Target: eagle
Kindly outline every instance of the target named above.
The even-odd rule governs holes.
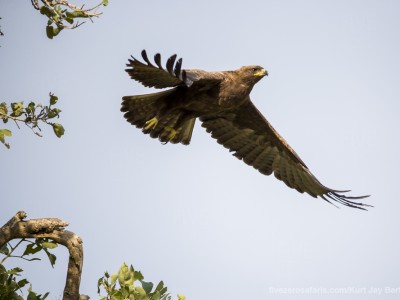
[[[334,190],[323,185],[311,172],[303,161],[284,139],[278,133],[255,106],[250,99],[250,94],[255,84],[269,74],[263,67],[255,65],[245,66],[233,71],[209,72],[197,69],[182,69],[182,58],[178,59],[176,54],[169,57],[163,69],[160,53],[155,54],[153,64],[144,49],[141,53],[143,61],[138,60],[132,56],[128,61],[126,72],[135,80],[145,86],[163,90],[159,92],[149,94],[128,96],[123,96],[121,110],[126,120],[153,138],[157,138],[164,143],[180,143],[186,145],[190,143],[195,122],[198,118],[207,132],[236,157],[265,175],[274,174],[276,178],[282,181],[289,187],[301,193],[307,193],[313,197],[319,197],[336,206],[334,202],[350,207],[364,210],[372,205],[356,202],[370,195],[353,197],[346,195],[349,190]]]

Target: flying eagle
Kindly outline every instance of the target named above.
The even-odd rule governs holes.
[[[165,143],[180,143],[189,145],[194,125],[197,117],[202,122],[202,126],[221,144],[232,152],[236,157],[265,175],[274,174],[277,179],[281,180],[289,187],[295,189],[301,193],[305,192],[314,197],[320,197],[332,204],[332,200],[346,206],[365,210],[369,205],[353,201],[369,196],[352,197],[342,194],[350,191],[341,191],[332,189],[325,186],[312,174],[306,165],[296,153],[264,117],[251,101],[249,95],[255,84],[268,74],[266,70],[259,66],[245,66],[233,71],[211,72],[195,69],[182,69],[182,58],[176,61],[177,55],[171,56],[166,63],[166,70],[162,66],[160,53],[154,56],[154,65],[149,59],[144,49],[142,55],[144,63],[134,58],[130,59],[126,70],[130,77],[147,87],[161,88],[171,88],[157,93],[123,97],[121,110],[128,122],[140,129],[145,133]]]

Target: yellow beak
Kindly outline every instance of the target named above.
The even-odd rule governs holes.
[[[264,76],[268,76],[268,73],[264,68],[259,71],[260,72],[254,73],[254,76],[262,76],[260,77]]]

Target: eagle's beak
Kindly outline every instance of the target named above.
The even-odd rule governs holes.
[[[261,77],[268,76],[268,74],[267,70],[263,68],[264,69],[262,69],[258,72],[253,75],[255,76],[259,76]]]

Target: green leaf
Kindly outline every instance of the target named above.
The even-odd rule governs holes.
[[[46,34],[49,39],[53,39],[54,35],[53,30],[55,29],[51,26],[46,26]]]
[[[53,39],[53,37],[58,35],[62,29],[63,28],[57,27],[55,28],[50,25],[49,25],[47,26],[46,27],[46,32],[47,36],[49,39]]]
[[[50,94],[50,105],[55,105],[57,102],[58,101],[58,97],[53,94],[50,93],[49,96]]]
[[[100,288],[103,284],[103,281],[104,277],[102,277],[98,279],[97,285],[97,289],[98,289],[97,293],[100,294]]]
[[[144,279],[144,278],[141,272],[140,271],[136,271],[135,270],[134,275],[135,280],[139,280],[139,281]]]
[[[41,300],[40,298],[36,293],[31,290],[30,289],[28,296],[27,295],[27,300]]]
[[[107,6],[109,2],[108,0],[103,0],[103,6]]]
[[[86,18],[88,17],[84,12],[80,11],[75,11],[71,12],[67,12],[66,15],[67,17],[72,19],[75,18]]]
[[[6,244],[4,244],[0,249],[0,253],[5,254],[3,255],[8,255],[10,251]]]
[[[136,288],[135,286],[135,291],[141,296],[139,297],[140,299],[145,297],[147,293],[146,292],[144,288],[139,286],[137,286]]]
[[[167,292],[168,288],[166,287],[165,287],[160,290],[160,294],[163,295]]]
[[[55,255],[50,253],[46,250],[45,251],[46,253],[50,262],[52,267],[54,268],[55,263],[57,258]]]
[[[6,270],[7,271],[3,264],[0,264],[0,274],[6,274]]]
[[[26,108],[25,107],[25,112],[28,114],[33,114],[35,110],[35,104],[34,102],[30,102]]]
[[[4,115],[7,115],[8,114],[8,110],[7,105],[5,102],[2,102],[0,105],[0,113]]]
[[[177,294],[178,300],[184,300],[187,298],[185,296],[181,294]]]
[[[22,256],[33,254],[34,254],[42,250],[43,248],[40,246],[36,244],[28,244],[26,247],[26,248]]]
[[[55,124],[52,124],[53,129],[56,136],[59,138],[64,135],[65,130],[62,125],[58,123],[53,123]]]
[[[11,102],[11,107],[13,112],[11,116],[18,117],[23,113],[23,102],[21,101],[22,102],[12,103]]]
[[[23,102],[21,101],[22,102],[11,103],[11,107],[14,112],[17,110],[22,108],[23,106]]]
[[[159,291],[156,291],[151,298],[151,300],[160,300],[160,298],[161,296]]]
[[[155,290],[158,291],[162,290],[164,286],[164,285],[163,281],[160,281]]]
[[[51,242],[44,242],[41,244],[43,248],[52,249],[56,248],[58,245],[58,244]]]
[[[17,267],[12,269],[11,269],[7,271],[8,274],[12,274],[15,275],[22,272],[23,270],[21,268]]]
[[[21,279],[23,280],[18,281],[17,286],[18,284],[19,288],[21,288],[25,286],[25,285],[29,283],[30,282],[26,279]]]
[[[60,33],[63,28],[61,27],[56,27],[58,28],[53,28],[53,32],[54,36],[56,36]]]
[[[10,137],[12,136],[12,132],[10,130],[6,129],[0,129],[0,134]]]
[[[0,129],[0,142],[4,144],[9,150],[10,146],[9,144],[5,142],[5,136],[6,136],[10,137],[12,134],[10,130],[6,129]]]
[[[118,278],[118,273],[116,273],[112,275],[111,278],[111,285],[114,285],[116,281]]]
[[[131,270],[124,262],[120,269],[118,273],[118,281],[121,286],[121,287],[126,286],[128,286],[133,283],[134,277],[134,271],[132,266],[131,265]]]
[[[147,282],[140,280],[141,283],[143,288],[147,294],[150,294],[153,288],[153,283],[151,282]]]
[[[49,111],[47,115],[47,118],[50,119],[56,117],[58,117],[60,112],[61,112],[61,110],[57,108],[54,108],[50,110]]]
[[[116,300],[125,300],[125,298],[119,290],[118,292],[117,292],[113,294],[111,299]]]
[[[45,6],[42,6],[40,9],[40,13],[44,15],[45,15],[50,18],[54,16],[55,15],[57,14],[49,8]]]

